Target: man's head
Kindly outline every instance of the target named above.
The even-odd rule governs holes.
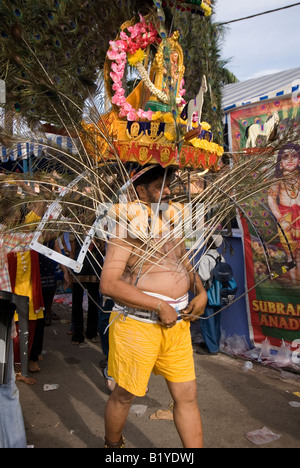
[[[149,204],[154,203],[158,203],[161,195],[161,202],[166,203],[169,201],[171,192],[169,186],[172,180],[173,175],[174,171],[171,169],[166,169],[160,166],[161,165],[157,165],[144,173],[133,182],[135,189],[140,200],[144,202]],[[163,184],[165,173],[167,171],[166,179],[164,184]]]

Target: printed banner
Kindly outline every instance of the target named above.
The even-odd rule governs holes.
[[[241,207],[241,227],[243,231],[245,259],[246,286],[249,291],[248,298],[248,312],[250,335],[254,345],[258,346],[268,337],[272,346],[276,348],[280,347],[283,340],[290,343],[300,339],[300,146],[298,141],[284,145],[274,154],[274,170],[271,186],[250,197]],[[299,107],[289,98],[234,111],[231,115],[232,152],[238,152],[246,148],[256,148],[248,157],[260,158],[259,148],[265,147],[272,138],[283,136],[289,127],[299,128],[300,118]],[[295,268],[290,269],[292,260],[295,260]],[[254,186],[258,174],[253,174]]]

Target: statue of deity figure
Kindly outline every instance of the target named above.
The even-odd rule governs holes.
[[[178,42],[179,36],[179,32],[177,31],[173,33],[172,37],[167,39],[167,45],[161,44],[155,57],[153,65],[150,72],[150,78],[156,89],[160,90],[171,100],[172,96],[178,104],[180,100],[179,92],[181,80],[183,79],[185,68],[183,62],[183,50]],[[170,111],[170,103],[163,102],[156,96],[152,94],[146,105],[145,110],[149,110],[165,112]]]

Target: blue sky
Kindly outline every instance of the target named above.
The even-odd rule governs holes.
[[[237,77],[241,81],[293,68],[300,67],[300,29],[299,25],[300,15],[300,5],[286,10],[239,22],[228,25],[222,49],[222,57],[230,60],[228,67]],[[214,20],[220,22],[231,20],[296,3],[296,0],[217,0],[215,9]]]

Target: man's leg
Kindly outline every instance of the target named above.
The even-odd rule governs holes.
[[[116,385],[115,389],[111,394],[108,401],[106,406],[105,417],[105,428],[106,442],[114,444],[118,444],[122,439],[122,435],[124,427],[126,423],[130,408],[135,396],[128,392],[124,389]]]
[[[184,448],[203,448],[203,437],[201,417],[197,399],[197,388],[196,381],[177,383],[167,381],[170,392],[174,400],[174,422],[183,444]]]
[[[19,391],[15,383],[15,375],[13,365],[13,344],[11,339],[9,346],[7,367],[7,384],[0,385],[0,448],[27,448],[27,443],[22,411],[19,399]]]

